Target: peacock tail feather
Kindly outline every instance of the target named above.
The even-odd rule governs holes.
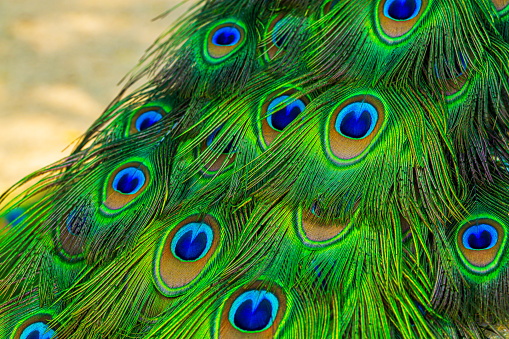
[[[505,0],[324,0],[201,0],[150,48],[140,64],[127,77],[125,88],[85,133],[69,156],[28,176],[3,195],[0,219],[0,335],[7,339],[100,338],[494,338],[509,321],[509,3]]]

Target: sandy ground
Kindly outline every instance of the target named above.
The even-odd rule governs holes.
[[[45,1],[17,0],[0,2],[0,127],[0,192],[4,190],[24,176],[69,154],[70,150],[67,146],[84,132],[120,90],[118,83],[127,72],[136,65],[146,48],[183,12],[185,5],[161,20],[151,20],[175,5],[178,0],[51,0]]]

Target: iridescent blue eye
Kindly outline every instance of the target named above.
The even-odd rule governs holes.
[[[182,261],[196,261],[204,257],[210,249],[212,245],[214,235],[211,227],[205,223],[193,222],[184,226],[177,232],[172,240],[171,245],[172,252],[174,256]]]
[[[145,182],[145,175],[142,170],[135,167],[129,167],[124,169],[117,173],[113,181],[112,185],[114,190],[123,194],[134,194],[138,192]]]
[[[267,121],[270,127],[277,131],[281,131],[295,119],[305,108],[305,104],[300,100],[292,100],[288,95],[283,95],[273,100],[269,105],[267,111],[268,116]],[[289,104],[284,105],[285,102],[289,102]],[[279,109],[276,112],[275,109]]]
[[[319,218],[321,217],[321,214],[322,212],[318,202],[315,201],[312,206],[311,210],[312,214]]]
[[[25,218],[23,215],[26,211],[24,208],[18,207],[11,210],[7,213],[5,217],[7,221],[11,226],[15,226],[22,222]]]
[[[496,229],[490,225],[486,224],[480,224],[478,225],[473,225],[466,229],[462,237],[462,241],[465,248],[472,250],[486,250],[491,248],[497,244],[498,238],[498,233]]]
[[[375,128],[378,118],[378,114],[376,108],[367,102],[354,102],[343,108],[339,113],[335,122],[335,127],[336,131],[347,138],[356,139],[361,139],[369,135]]]
[[[415,17],[419,13],[421,6],[421,0],[387,0],[384,5],[383,10],[383,14],[387,17],[399,21],[404,21],[409,20]]]
[[[69,214],[66,221],[66,226],[68,231],[73,235],[78,236],[82,233],[83,229],[84,226],[88,217],[88,213],[87,211],[83,212],[83,207],[79,208],[77,208],[73,209],[71,213],[69,213]]]
[[[212,38],[212,43],[217,46],[234,46],[240,41],[241,37],[241,33],[237,28],[233,27],[222,27],[215,32]]]
[[[209,147],[212,143],[212,142],[214,139],[217,133],[219,132],[220,128],[218,128],[212,132],[207,138],[206,142],[206,146]]]
[[[53,338],[54,339],[56,338],[56,334],[54,330],[50,329],[49,329],[48,325],[42,322],[37,322],[30,325],[26,328],[23,331],[20,336],[20,339],[49,339]]]
[[[236,328],[242,331],[249,332],[257,332],[265,330],[272,325],[279,309],[279,302],[276,296],[272,293],[262,290],[252,290],[243,293],[235,299],[229,311],[228,317],[231,324]]]
[[[272,28],[271,37],[272,43],[279,48],[281,48],[285,43],[287,39],[290,32],[289,33],[288,21],[289,21],[287,17],[280,19],[276,24],[275,23],[273,30]]]
[[[466,56],[465,59],[460,51],[459,53],[459,57],[461,62],[461,65],[459,64],[457,59],[455,57],[453,65],[446,60],[444,62],[444,78],[447,79],[451,79],[456,78],[462,75],[463,75],[464,70],[465,72],[467,68],[467,60]],[[437,78],[440,78],[438,68],[435,64],[435,73]]]
[[[156,111],[147,111],[140,115],[136,120],[135,125],[136,129],[140,132],[150,127],[160,120],[162,119],[162,114]]]
[[[206,144],[207,147],[211,145],[215,137],[220,130],[222,126],[212,132],[212,134],[207,137]],[[233,139],[225,148],[222,153],[225,154],[231,153],[232,151],[233,143]]]

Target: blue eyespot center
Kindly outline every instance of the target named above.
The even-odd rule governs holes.
[[[459,52],[459,56],[461,63],[462,64],[458,63],[458,61],[455,57],[454,60],[453,65],[446,60],[444,62],[445,64],[443,70],[444,68],[444,78],[447,79],[451,79],[455,78],[460,77],[467,68],[467,64],[466,57],[464,58],[461,52]],[[440,78],[437,66],[435,64],[435,71],[437,78]]]
[[[205,223],[193,222],[184,226],[177,232],[172,240],[171,246],[173,254],[182,261],[196,261],[204,257],[211,248],[214,235],[211,227]]]
[[[366,111],[362,111],[359,117],[356,111],[352,111],[347,113],[341,123],[340,128],[341,133],[352,138],[362,138],[366,134],[369,129],[371,125],[371,115]]]
[[[322,213],[322,209],[321,209],[319,204],[318,202],[314,202],[312,206],[311,212],[317,217],[320,218]]]
[[[211,145],[215,137],[220,130],[222,126],[213,131],[211,135],[207,137],[206,143],[207,147]],[[229,143],[222,152],[223,154],[227,154],[232,153],[233,144],[234,140],[233,140],[229,142]]]
[[[135,167],[129,167],[124,169],[117,173],[115,177],[112,185],[114,190],[123,194],[134,194],[138,192],[145,183],[146,178],[142,170]]]
[[[277,22],[274,26],[272,30],[271,37],[272,43],[279,48],[283,47],[289,35],[288,18],[283,18]]]
[[[279,301],[275,295],[267,291],[262,291],[252,290],[243,293],[234,300],[229,312],[229,319],[231,324],[241,331],[253,332],[262,331],[270,327],[273,323],[277,314],[279,306]]]
[[[335,124],[336,131],[347,138],[356,139],[361,139],[369,135],[375,128],[378,118],[378,114],[375,107],[366,102],[357,102],[350,104],[343,108],[338,115]]]
[[[477,225],[473,225],[466,230],[465,231],[462,238],[463,244],[467,249],[474,250],[486,250],[491,248],[497,244],[498,238],[498,233],[496,229],[490,225],[486,224],[481,224]]]
[[[18,207],[11,210],[7,213],[5,217],[7,221],[11,226],[15,226],[22,222],[25,218],[23,215],[26,211],[24,208]]]
[[[160,120],[162,119],[162,114],[156,111],[149,111],[142,113],[136,120],[135,125],[136,129],[141,132],[142,131],[150,127]]]
[[[387,0],[384,5],[383,12],[385,16],[398,21],[404,21],[412,19],[418,14],[421,8],[421,0]]]
[[[234,321],[236,326],[242,329],[249,331],[256,331],[261,330],[266,327],[270,320],[271,315],[272,307],[270,303],[267,299],[263,299],[258,305],[257,308],[253,307],[253,300],[247,300],[242,303],[237,310],[234,317]]]
[[[83,213],[83,207],[78,208],[80,209],[76,208],[70,213],[69,214],[66,221],[66,226],[69,233],[74,234],[72,235],[78,236],[82,233],[83,229],[84,226],[88,217],[88,213],[87,212]]]
[[[176,255],[182,259],[187,261],[192,260],[196,260],[203,252],[206,246],[207,238],[205,232],[200,232],[197,236],[193,238],[193,232],[190,230],[183,235],[177,242],[175,249]]]
[[[20,338],[21,339],[47,339],[56,338],[56,334],[53,330],[48,328],[47,324],[46,324],[42,322],[37,322],[30,325],[21,333]]]
[[[212,43],[217,46],[234,46],[240,41],[241,37],[241,33],[237,28],[233,27],[222,27],[215,32],[212,38]]]
[[[305,104],[300,100],[292,100],[289,96],[283,95],[273,100],[269,105],[267,111],[268,114],[267,121],[270,127],[278,131],[281,131],[293,121],[305,108]],[[288,102],[287,106],[283,106],[285,102]],[[274,112],[274,110],[279,108],[280,109]]]

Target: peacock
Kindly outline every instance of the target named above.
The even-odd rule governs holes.
[[[22,179],[0,197],[0,339],[141,338],[501,338],[508,335],[509,306],[509,0],[200,0],[173,26],[163,33],[129,74],[120,93],[76,143],[70,155]]]

